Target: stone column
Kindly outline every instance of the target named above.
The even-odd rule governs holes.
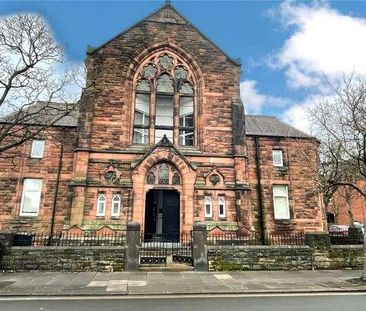
[[[138,271],[139,267],[139,254],[140,232],[140,224],[136,222],[129,222],[127,225],[126,238],[126,242],[125,261],[124,270],[127,271]]]
[[[203,223],[198,223],[198,222],[193,224],[193,241],[192,239],[193,247],[192,253],[194,269],[196,271],[208,271],[208,265],[207,242],[207,236],[206,225]]]

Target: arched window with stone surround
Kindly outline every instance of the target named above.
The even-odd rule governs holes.
[[[137,144],[151,144],[158,143],[165,136],[172,142],[177,145],[188,146],[192,146],[196,144],[195,137],[195,115],[194,111],[195,95],[193,76],[188,67],[179,57],[170,52],[159,52],[150,57],[138,72],[135,87],[135,109],[133,142]]]

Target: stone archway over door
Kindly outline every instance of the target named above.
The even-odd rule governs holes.
[[[153,189],[146,193],[145,219],[144,234],[144,240],[158,240],[174,242],[178,242],[180,234],[180,195],[178,191],[174,190]]]

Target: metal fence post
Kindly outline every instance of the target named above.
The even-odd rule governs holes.
[[[124,270],[127,271],[138,271],[139,267],[139,254],[140,232],[140,224],[136,222],[129,222],[127,225],[126,240],[125,261]]]
[[[192,253],[194,270],[197,271],[208,271],[208,263],[207,240],[207,234],[206,225],[203,223],[194,223],[193,226],[193,239],[192,244],[193,242],[193,248]]]

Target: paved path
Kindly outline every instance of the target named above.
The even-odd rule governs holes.
[[[0,296],[40,296],[117,295],[150,295],[173,294],[193,294],[268,293],[313,292],[340,291],[366,291],[366,283],[362,284],[356,281],[361,276],[361,271],[346,271],[335,270],[333,271],[270,271],[230,272],[115,272],[109,273],[87,272],[35,272],[7,273],[0,276]]]

